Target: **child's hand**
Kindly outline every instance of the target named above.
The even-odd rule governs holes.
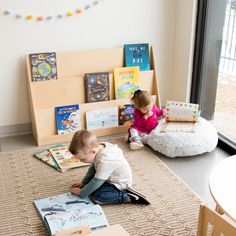
[[[163,110],[163,116],[161,117],[165,117],[165,115],[167,111],[164,107]]]
[[[70,190],[72,194],[79,196],[80,194],[80,188],[71,188],[71,190]]]
[[[148,112],[144,115],[145,120],[146,119],[147,119],[154,114],[152,113],[154,112],[150,111]]]
[[[80,182],[76,182],[72,184],[71,187],[72,188],[80,188],[80,189],[84,187],[84,184]]]

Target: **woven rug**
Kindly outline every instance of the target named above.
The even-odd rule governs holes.
[[[176,235],[183,236],[196,235],[196,231],[198,218],[198,212],[201,201],[174,173],[165,166],[151,150],[147,147],[139,151],[131,151],[123,139],[119,138],[110,141],[117,144],[123,149],[125,156],[128,160],[132,169],[134,177],[134,188],[149,197],[152,203],[148,206],[130,204],[110,205],[102,207],[111,225],[119,223],[133,236],[143,235],[148,236],[158,235],[165,236],[163,235],[171,236]],[[33,204],[33,200],[44,198],[58,194],[68,192],[69,185],[74,181],[81,180],[86,172],[87,167],[79,168],[60,173],[43,163],[39,161],[31,155],[39,149],[24,150],[0,153],[0,236],[18,236],[35,235],[39,236],[48,235],[47,231],[36,210]]]

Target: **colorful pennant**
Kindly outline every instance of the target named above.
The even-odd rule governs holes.
[[[88,4],[83,7],[78,8],[74,10],[66,12],[67,13],[61,14],[43,15],[44,14],[40,15],[26,14],[14,13],[7,9],[8,10],[4,10],[0,9],[0,15],[7,16],[12,16],[16,18],[17,19],[24,19],[29,21],[33,21],[34,20],[39,22],[48,21],[55,19],[61,19],[70,17],[75,16],[82,13],[87,10],[97,5],[100,2],[104,0],[97,0],[95,1],[94,1],[90,4]]]

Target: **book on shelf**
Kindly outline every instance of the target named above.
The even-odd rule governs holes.
[[[109,224],[105,215],[101,207],[95,204],[88,198],[83,199],[70,193],[65,193],[43,199],[35,200],[34,203],[38,212],[42,219],[50,235],[54,236],[58,234],[62,231],[81,226],[89,227],[92,231],[108,226]],[[59,234],[62,235],[67,235],[65,234]]]
[[[132,104],[125,104],[123,105],[119,105],[118,109],[119,115],[118,114],[119,120],[119,125],[132,125],[134,120],[134,105]]]
[[[110,108],[94,110],[86,112],[86,125],[88,130],[92,130],[104,128],[114,127],[118,126],[118,109],[117,107],[114,107]]]
[[[59,147],[54,147],[49,149],[55,161],[58,165],[61,171],[63,172],[69,169],[74,168],[80,167],[87,166],[90,164],[88,163],[84,163],[70,153],[67,146],[57,146]]]
[[[85,83],[85,101],[88,103],[93,102],[106,101],[110,100],[110,96],[109,79],[109,73],[107,72],[99,72],[97,73],[87,73],[84,75]]]
[[[58,134],[67,134],[75,132],[79,130],[80,130],[80,115],[79,104],[77,104],[75,105],[61,106],[55,107],[56,122],[57,126],[57,130]]]
[[[161,128],[160,132],[195,132],[197,128],[198,124],[198,120],[200,116],[200,111],[198,110],[199,106],[198,104],[174,101],[167,101],[166,103],[166,107],[165,120]]]
[[[37,152],[33,154],[34,157],[50,166],[59,171],[61,171],[60,167],[59,166],[53,157],[52,153],[47,149],[48,150],[42,150]],[[50,148],[59,147],[64,147],[61,145],[56,145]]]
[[[125,55],[125,65],[126,67],[135,66],[139,66],[141,71],[144,70],[150,70],[149,53],[149,44],[147,43],[144,43],[140,44],[126,44],[124,45]]]
[[[140,73],[139,68],[138,66],[134,66],[132,67],[127,67],[115,68],[114,71],[114,77],[115,93],[116,99],[128,99],[132,97],[135,91],[139,89],[140,87]]]
[[[32,82],[43,81],[57,79],[57,72],[56,53],[54,52],[48,52],[44,53],[39,53],[31,54],[29,55],[30,59],[31,70]]]

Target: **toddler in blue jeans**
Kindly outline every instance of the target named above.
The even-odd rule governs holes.
[[[126,159],[124,158],[122,150],[116,145],[106,142],[99,143],[95,135],[86,130],[76,131],[73,137],[69,149],[69,151],[82,162],[87,163],[91,163],[87,172],[81,182],[72,183],[70,190],[70,192],[83,198],[90,196],[95,203],[102,204],[131,203],[146,204],[150,204],[150,203],[145,196],[130,188],[133,180],[130,166]]]

